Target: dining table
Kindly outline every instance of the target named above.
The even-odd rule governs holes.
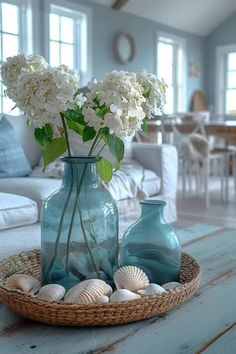
[[[204,127],[205,133],[209,136],[219,137],[224,139],[226,145],[236,145],[236,119],[229,119],[222,121],[212,121],[204,122]],[[161,119],[155,119],[149,120],[147,125],[148,129],[147,128],[148,133],[153,134],[160,132],[171,133],[173,130],[173,121],[172,123],[167,119],[165,123],[165,118]],[[182,119],[174,123],[174,124],[180,133],[187,134],[192,133],[199,123],[197,121],[185,119]]]

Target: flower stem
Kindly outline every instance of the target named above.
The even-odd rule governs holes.
[[[68,151],[69,158],[70,156],[71,158],[71,153],[69,140],[67,127],[66,124],[65,119],[62,113],[60,114],[62,122],[65,135],[66,143]]]
[[[98,141],[100,135],[101,129],[97,132],[97,133],[94,140],[92,145],[89,151],[88,156],[91,156],[92,152],[93,152],[96,145]]]
[[[74,181],[73,174],[73,169],[71,165],[71,172],[72,178],[68,195],[60,218],[58,230],[55,245],[54,250],[54,254],[52,259],[46,272],[45,271],[45,276],[46,282],[48,277],[50,275],[55,261],[58,253],[58,246],[61,234],[62,225],[64,220],[66,210],[72,193],[73,187],[73,179]],[[49,279],[49,283],[50,281],[51,279]],[[51,278],[51,276],[49,277]]]

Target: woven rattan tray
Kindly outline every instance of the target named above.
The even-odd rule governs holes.
[[[176,288],[160,295],[148,296],[135,300],[111,304],[108,303],[99,305],[95,304],[87,305],[68,304],[61,302],[48,302],[38,299],[32,295],[24,293],[18,290],[7,290],[4,285],[6,277],[16,273],[22,273],[32,275],[40,279],[40,250],[34,250],[27,252],[23,252],[5,259],[0,262],[0,300],[11,308],[16,313],[26,318],[53,325],[66,326],[99,326],[112,325],[126,323],[145,319],[165,313],[174,307],[190,299],[200,286],[200,267],[196,260],[183,252],[182,257],[181,276],[180,281],[184,286]]]

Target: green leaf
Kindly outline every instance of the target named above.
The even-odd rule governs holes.
[[[147,121],[145,118],[142,122],[141,129],[145,132],[147,132],[148,128],[147,130]]]
[[[80,135],[84,134],[83,133],[84,127],[85,126],[81,124],[69,119],[67,119],[67,122],[68,128],[72,130]]]
[[[96,135],[96,132],[94,128],[92,127],[86,126],[83,131],[83,133],[82,138],[84,142],[86,142],[93,139]]]
[[[104,141],[107,145],[108,142],[109,134],[109,128],[102,128],[100,132],[100,136]]]
[[[115,172],[120,169],[120,162],[116,160],[115,166],[115,170],[112,172]]]
[[[105,183],[108,183],[112,178],[112,173],[113,169],[111,163],[107,160],[103,158],[97,163],[97,170],[100,177]]]
[[[84,114],[83,116],[81,108],[77,107],[76,109],[68,110],[62,113],[67,119],[74,121],[83,125],[87,125],[86,124],[84,120]]]
[[[48,139],[52,138],[53,136],[53,130],[50,124],[46,124],[44,127],[46,135],[47,135]]]
[[[48,140],[48,138],[44,127],[42,128],[36,128],[34,132],[34,136],[37,142],[41,147],[42,148],[44,149]]]
[[[53,139],[47,143],[44,149],[43,156],[44,163],[44,167],[45,167],[59,157],[64,153],[65,153],[67,149],[66,140],[64,137],[61,137]]]
[[[124,155],[124,145],[123,141],[114,134],[110,135],[109,135],[108,139],[107,144],[109,148],[109,149],[113,155],[119,162],[123,159]]]
[[[149,90],[145,92],[144,91],[143,96],[146,98],[148,98],[150,94],[150,90]]]
[[[109,112],[111,110],[107,107],[106,106],[102,107],[98,112],[97,115],[102,118],[104,118],[105,114]]]

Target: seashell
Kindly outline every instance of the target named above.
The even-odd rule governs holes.
[[[109,297],[110,297],[113,292],[113,290],[111,286],[107,284],[106,285],[105,293],[104,294]]]
[[[124,266],[116,271],[114,275],[114,281],[117,288],[118,289],[126,289],[135,292],[141,289],[143,289],[147,287],[149,283],[149,280],[146,274],[139,268],[135,266]]]
[[[110,302],[113,303],[125,301],[129,301],[137,299],[139,299],[142,297],[138,294],[136,294],[127,289],[118,289],[112,294],[110,298]]]
[[[39,292],[37,295],[38,298],[49,301],[57,301],[61,300],[64,296],[66,291],[64,287],[58,284],[50,284],[43,286],[39,291]]]
[[[98,279],[90,279],[81,282],[70,289],[66,294],[64,300],[67,303],[75,303],[86,304],[95,303],[98,298],[102,295],[106,294],[108,290],[107,284],[102,280]]]
[[[109,301],[109,297],[105,295],[103,295],[99,297],[96,301],[97,305],[98,304],[108,303]]]
[[[166,290],[174,289],[175,288],[179,287],[183,287],[183,284],[182,284],[178,282],[169,282],[162,285],[162,287]]]
[[[156,295],[161,294],[167,291],[162,287],[154,283],[150,283],[147,287],[146,289],[139,290],[138,293],[143,296]]]
[[[8,277],[5,282],[5,286],[10,289],[15,290],[20,290],[26,293],[34,294],[39,290],[41,286],[39,281],[35,278],[29,275],[25,274],[15,274],[13,275]]]

